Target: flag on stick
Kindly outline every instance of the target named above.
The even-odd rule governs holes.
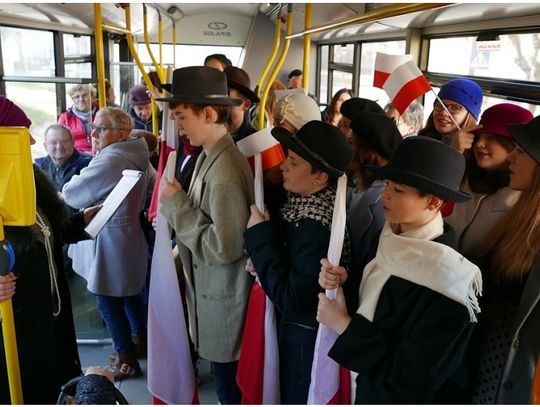
[[[429,83],[420,70],[411,59],[396,68],[390,75],[384,83],[383,88],[386,91],[392,102],[400,114],[403,114],[412,101],[432,89]]]
[[[350,404],[350,391],[341,392],[339,388],[343,385],[350,390],[350,375],[343,375],[339,365],[328,356],[328,352],[335,342],[338,336],[336,332],[320,323],[317,335],[311,375],[311,381],[308,396],[308,404]],[[344,240],[346,219],[346,200],[347,178],[344,174],[339,178],[334,207],[330,239],[327,256],[330,263],[334,265],[339,265]],[[326,290],[326,296],[331,299],[335,299],[337,289]],[[344,399],[339,398],[344,395]]]
[[[385,82],[390,75],[397,67],[410,60],[412,60],[412,56],[410,54],[402,55],[395,55],[377,52],[375,58],[374,73],[374,77],[373,86],[377,87],[382,89]]]

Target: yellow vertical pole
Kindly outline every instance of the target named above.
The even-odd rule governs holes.
[[[266,104],[267,97],[273,82],[277,76],[280,69],[284,62],[287,55],[290,44],[290,39],[285,39],[281,53],[279,58],[266,84],[263,94],[261,98],[260,108],[258,122],[258,128],[262,129],[264,125],[264,115]],[[292,31],[292,6],[289,2],[287,13],[286,26],[286,36],[290,35]]]
[[[263,90],[263,84],[266,77],[270,69],[270,68],[274,61],[278,51],[280,45],[281,35],[281,31],[282,23],[281,16],[277,18],[275,32],[274,44],[273,48],[266,65],[263,70],[258,82],[257,88],[258,96],[260,97]]]
[[[311,35],[307,33],[304,37],[304,44],[303,67],[303,82],[302,86],[306,93],[308,93],[309,81],[310,52],[311,40]],[[313,5],[310,3],[305,3],[305,30],[311,29],[312,19],[312,13]]]
[[[102,22],[101,3],[94,3],[94,20],[95,32],[96,54],[96,61],[98,81],[98,85],[99,107],[102,108],[106,107],[106,97],[105,80],[104,57],[103,30],[102,32]]]

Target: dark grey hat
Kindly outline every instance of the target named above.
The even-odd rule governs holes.
[[[540,165],[540,116],[538,116],[525,124],[511,124],[507,126],[512,136],[520,147],[527,153]]]
[[[350,125],[354,135],[365,142],[369,146],[383,157],[389,159],[392,155],[397,147],[403,140],[402,136],[393,120],[383,113],[376,113],[364,111],[358,111],[352,117]]]
[[[372,100],[358,97],[354,97],[347,100],[340,106],[340,111],[346,118],[351,119],[353,115],[357,112],[361,111],[368,112],[380,113],[385,114],[384,110],[380,107],[378,103]]]
[[[281,127],[274,128],[271,132],[274,137],[286,148],[292,150],[316,168],[333,176],[340,177],[346,170],[352,158],[353,153],[351,148],[337,127],[317,120],[312,120],[301,127],[295,135]]]
[[[412,136],[403,140],[392,156],[389,163],[385,167],[365,166],[368,170],[383,178],[410,186],[443,199],[458,202],[464,202],[470,199],[470,195],[458,190],[465,171],[465,159],[457,150],[435,139],[423,136]]]
[[[239,99],[229,98],[228,93],[227,78],[225,73],[213,68],[202,66],[193,66],[174,70],[172,84],[165,84],[161,87],[172,94],[167,98],[158,98],[155,100],[172,102],[198,104],[223,105],[239,105],[243,102]]]

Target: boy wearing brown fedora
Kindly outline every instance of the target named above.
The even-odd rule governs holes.
[[[262,286],[280,315],[278,329],[278,338],[281,400],[282,404],[307,404],[311,371],[318,326],[316,319],[317,295],[320,291],[317,281],[320,268],[320,259],[327,256],[336,190],[337,179],[342,176],[352,157],[352,151],[337,128],[327,123],[313,120],[302,126],[295,135],[280,127],[272,129],[272,134],[288,152],[286,160],[281,165],[284,187],[287,192],[287,200],[279,210],[279,217],[270,219],[262,215],[255,206],[251,206],[251,216],[245,236],[246,247]]]
[[[167,100],[175,119],[177,129],[188,138],[192,146],[201,146],[203,150],[198,157],[189,190],[185,192],[178,181],[170,183],[163,176],[160,188],[161,211],[174,229],[187,285],[187,305],[190,322],[190,333],[201,357],[213,362],[215,388],[221,404],[240,404],[241,398],[235,379],[240,351],[245,314],[252,278],[246,273],[243,235],[249,215],[249,207],[253,202],[253,176],[247,160],[236,147],[226,128],[230,105],[240,105],[241,100],[228,98],[226,74],[210,67],[188,67],[174,70],[172,84],[162,86],[172,94]]]
[[[328,355],[337,362],[358,373],[355,404],[455,404],[467,402],[468,390],[464,355],[479,309],[477,297],[482,287],[480,270],[452,248],[455,244],[455,237],[451,228],[443,222],[440,208],[445,200],[462,202],[471,197],[458,189],[465,167],[464,157],[453,148],[433,139],[420,136],[413,136],[406,139],[398,146],[385,167],[370,167],[371,171],[389,181],[382,195],[386,221],[381,232],[376,256],[364,269],[359,291],[359,307],[352,319],[347,313],[343,289],[339,286],[336,301],[329,300],[323,295],[319,295],[317,320],[340,334]],[[343,268],[329,265],[322,268],[319,280],[323,288],[332,289],[344,282],[347,274]]]

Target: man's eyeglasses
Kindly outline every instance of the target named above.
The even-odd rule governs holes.
[[[98,131],[100,134],[103,133],[108,130],[124,131],[126,129],[119,128],[105,127],[107,126],[92,125],[91,127],[93,131],[94,130]]]
[[[455,115],[459,114],[464,108],[462,105],[458,104],[445,104],[446,107],[450,114]],[[435,101],[434,106],[434,110],[438,112],[442,112],[444,109],[443,105],[438,101]]]

